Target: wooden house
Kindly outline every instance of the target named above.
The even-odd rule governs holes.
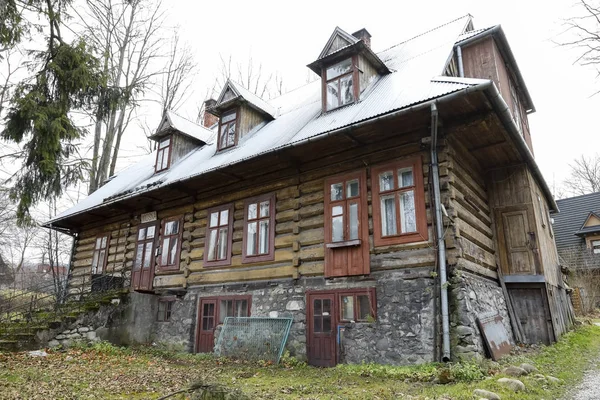
[[[68,290],[74,295],[90,289],[91,274],[130,276],[132,315],[143,319],[148,341],[178,343],[191,352],[210,352],[214,348],[215,328],[229,316],[293,317],[288,346],[291,354],[307,358],[312,365],[329,366],[342,362],[414,363],[485,354],[477,319],[492,312],[500,315],[512,342],[514,325],[521,341],[550,343],[568,328],[568,305],[547,213],[557,207],[534,159],[528,116],[535,108],[500,25],[475,31],[468,15],[376,53],[371,46],[375,42],[365,28],[352,35],[337,27],[310,67],[321,79],[271,100],[262,99],[235,82],[227,82],[218,99],[209,103],[209,127],[200,126],[168,112],[154,136],[158,150],[116,176],[80,203],[46,225],[76,235]]]

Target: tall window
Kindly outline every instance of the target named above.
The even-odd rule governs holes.
[[[172,144],[172,140],[171,136],[169,136],[164,138],[159,142],[155,167],[155,172],[159,172],[168,169],[170,165],[171,154]]]
[[[162,229],[161,242],[160,246],[161,252],[159,260],[160,269],[163,270],[179,269],[179,258],[181,245],[182,223],[183,222],[182,217],[173,217],[173,218],[164,219]]]
[[[372,172],[373,187],[374,231],[374,241],[376,246],[383,245],[423,241],[428,239],[424,197],[423,181],[421,169],[421,158],[417,157],[412,159],[374,168]]]
[[[236,127],[237,117],[237,111],[233,111],[223,115],[220,120],[219,134],[218,149],[220,150],[228,148],[236,145],[237,143]]]
[[[208,222],[205,249],[205,265],[210,266],[229,265],[231,261],[231,248],[233,225],[233,205],[229,205],[213,208],[208,211]]]
[[[274,259],[274,246],[275,204],[275,194],[271,194],[247,200],[245,204],[244,245],[243,243],[243,262],[249,262],[268,261]]]
[[[522,121],[521,114],[521,108],[516,88],[511,79],[510,84],[510,89],[512,108],[512,115],[515,123],[518,129],[520,134],[523,135]]]
[[[106,266],[108,253],[109,235],[103,235],[96,238],[93,256],[92,263],[92,274],[103,274]]]
[[[357,175],[348,177],[342,177],[337,180],[330,180],[328,186],[328,196],[329,200],[328,209],[328,222],[330,222],[328,237],[330,237],[330,243],[337,244],[341,242],[356,241],[360,240],[359,228],[361,223],[360,219],[361,209],[361,190],[362,183]]]
[[[156,229],[155,225],[140,225],[138,232],[136,256],[133,267],[134,270],[145,269],[150,269],[152,265],[153,254]]]
[[[327,111],[355,102],[354,77],[354,73],[353,58],[349,58],[330,67],[325,70],[325,83],[326,109]]]

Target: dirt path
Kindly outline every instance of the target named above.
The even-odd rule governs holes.
[[[595,361],[586,373],[581,383],[576,387],[568,392],[567,396],[565,396],[565,400],[595,400],[600,399],[600,359]],[[600,323],[594,323],[594,325],[600,326]]]

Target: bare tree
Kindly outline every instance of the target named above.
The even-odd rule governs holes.
[[[600,4],[594,0],[579,0],[579,4],[580,15],[566,19],[564,23],[567,28],[565,34],[570,35],[570,39],[558,43],[561,45],[572,47],[581,51],[576,61],[582,65],[591,66],[597,66],[600,62],[600,37],[599,33],[600,23]]]
[[[588,158],[582,155],[571,164],[570,165],[571,170],[570,177],[563,183],[568,192],[574,195],[581,195],[600,191],[600,155],[597,154]]]

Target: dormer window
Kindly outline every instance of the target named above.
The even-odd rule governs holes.
[[[218,149],[221,150],[235,146],[237,143],[237,133],[236,129],[237,123],[237,111],[235,110],[222,115],[220,122],[219,130]]]
[[[157,156],[155,167],[155,172],[160,172],[165,170],[169,168],[171,159],[172,137],[168,136],[159,141],[158,147]]]
[[[354,78],[353,58],[349,58],[325,69],[326,91],[326,101],[327,111],[355,102],[354,85]]]

